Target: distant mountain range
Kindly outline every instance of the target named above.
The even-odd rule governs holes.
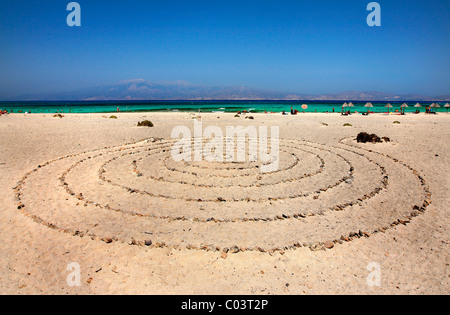
[[[31,95],[24,95],[14,100],[33,101],[78,101],[139,100],[250,100],[314,100],[333,101],[337,100],[362,101],[450,101],[450,95],[439,96],[435,97],[411,94],[405,95],[399,95],[377,92],[358,92],[354,91],[335,94],[314,95],[310,94],[302,94],[275,92],[250,88],[241,86],[237,87],[212,87],[192,84],[184,81],[166,82],[152,82],[140,79],[124,81],[114,85],[81,89],[69,92],[53,94]]]

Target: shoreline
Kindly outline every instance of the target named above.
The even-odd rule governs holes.
[[[30,113],[26,112],[20,113],[13,112],[2,116],[15,115],[19,116],[28,115],[54,115],[58,114],[69,115],[126,115],[159,114],[169,115],[174,114],[205,115],[223,115],[221,114],[230,115],[236,115],[238,112],[227,112],[219,111],[215,112],[177,111],[124,111],[116,112],[118,111],[104,112],[66,112],[56,111],[58,112],[36,113]],[[431,114],[423,112],[418,113],[410,112],[406,112],[404,115],[399,112],[372,112],[367,115],[367,112],[354,112],[349,115],[342,115],[342,112],[300,112],[295,115],[288,114],[282,116],[282,112],[250,112],[238,114],[245,117],[253,115],[266,116],[295,117],[298,117],[310,115],[336,115],[345,117],[358,116],[431,116],[450,114],[450,112],[443,111],[439,111],[435,114]]]
[[[147,113],[160,112],[164,113],[179,112],[188,113],[192,112],[211,113],[234,113],[246,111],[252,113],[291,113],[291,107],[299,113],[341,113],[343,110],[343,103],[336,101],[226,101],[163,101],[121,102],[107,101],[103,102],[30,102],[16,103],[0,102],[0,110],[6,109],[9,113],[12,109],[15,113],[63,113],[99,113],[108,114],[117,113],[119,108],[120,112],[143,113]],[[425,112],[427,107],[433,105],[429,102],[421,103],[422,108],[415,108],[416,102],[404,102],[410,106],[404,110],[406,113]],[[388,109],[385,107],[388,102],[375,102],[371,105],[370,112],[378,114],[388,113]],[[346,107],[346,111],[351,108],[351,112],[367,113],[368,109],[365,102],[354,102],[354,107]],[[404,111],[401,107],[402,102],[391,102],[393,106],[389,111]],[[432,108],[432,112],[445,113],[449,111],[441,101],[441,108]],[[308,108],[301,108],[306,104]]]

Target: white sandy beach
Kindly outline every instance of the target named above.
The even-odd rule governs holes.
[[[233,114],[202,114],[204,128],[208,126],[276,126],[280,127],[280,170],[263,175],[253,163],[234,164],[213,162],[179,163],[170,159],[171,133],[176,125],[192,128],[196,113],[118,113],[116,119],[109,119],[109,114],[67,114],[61,119],[49,114],[14,114],[0,117],[0,294],[449,294],[449,264],[450,114],[391,116],[381,114],[341,116],[337,114],[302,114],[295,116],[252,114],[255,119],[236,118]],[[363,131],[391,138],[391,143],[359,144],[353,139]],[[67,266],[74,262],[80,265],[81,287],[69,287]],[[371,262],[380,265],[381,286],[368,286]],[[137,127],[137,123],[147,118],[155,124],[153,128]]]

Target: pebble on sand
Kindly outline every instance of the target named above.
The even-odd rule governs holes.
[[[335,245],[334,242],[330,241],[328,241],[324,243],[325,248],[330,249],[334,248]]]

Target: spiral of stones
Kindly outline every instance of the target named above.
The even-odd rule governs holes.
[[[389,155],[360,147],[352,139],[346,138],[335,144],[323,144],[305,140],[286,139],[280,140],[280,168],[273,173],[261,173],[259,163],[254,161],[234,162],[175,162],[170,153],[175,140],[151,139],[69,155],[43,163],[23,176],[14,189],[18,209],[35,222],[64,233],[107,243],[120,242],[144,248],[164,248],[215,251],[256,251],[272,253],[306,247],[312,250],[332,249],[343,243],[385,232],[400,224],[407,225],[414,218],[425,212],[431,201],[431,193],[423,176],[409,165]]]

